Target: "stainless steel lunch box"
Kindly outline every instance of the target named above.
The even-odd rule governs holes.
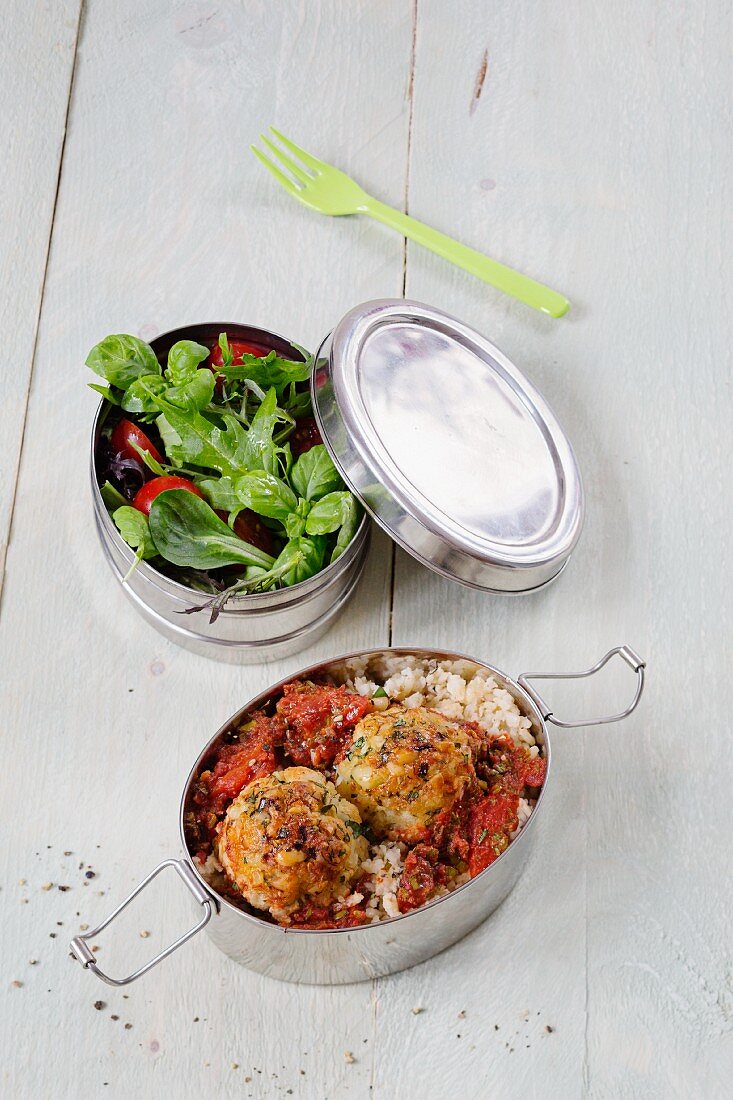
[[[313,409],[326,446],[349,488],[394,541],[430,570],[477,589],[512,594],[537,591],[554,580],[565,567],[581,533],[584,514],[583,483],[570,442],[542,396],[500,350],[475,330],[437,309],[414,302],[388,299],[361,304],[343,317],[321,344],[311,382]],[[365,563],[370,524],[366,517],[346,553],[323,572],[292,588],[232,600],[212,626],[204,612],[183,618],[182,612],[207,600],[142,563],[125,582],[134,555],[118,533],[102,501],[95,472],[95,450],[105,406],[99,408],[92,439],[92,488],[98,533],[112,569],[141,613],[170,639],[203,655],[239,664],[284,656],[304,648],[327,628],[353,592]],[[273,333],[245,326],[221,323],[185,327],[151,342],[161,360],[175,341],[185,336],[211,345],[221,331],[275,348],[281,355],[299,357],[298,349]]]
[[[435,308],[411,301],[385,299],[362,304],[345,315],[319,348],[312,386],[313,407],[323,438],[346,483],[392,539],[429,569],[464,585],[495,593],[529,593],[551,583],[566,565],[580,535],[584,516],[584,497],[581,476],[571,444],[547,402],[515,365],[487,338],[463,322]]]
[[[168,639],[200,655],[235,664],[258,663],[288,656],[303,649],[321,636],[339,614],[354,591],[364,569],[370,536],[370,522],[366,515],[348,548],[335,562],[311,578],[292,587],[235,598],[228,603],[213,624],[206,609],[187,615],[188,609],[203,605],[210,597],[178,583],[143,561],[125,581],[134,560],[134,552],[122,539],[102,499],[97,480],[95,460],[97,444],[108,406],[103,400],[95,417],[91,445],[91,483],[96,528],[107,560],[129,600],[152,625]],[[151,345],[158,356],[165,358],[171,345],[183,337],[211,344],[223,330],[234,338],[263,344],[290,358],[301,358],[298,350],[281,337],[267,331],[235,324],[215,323],[177,329],[153,340]]]
[[[623,645],[608,652],[597,664],[582,673],[522,675],[515,681],[490,665],[454,653],[418,648],[363,651],[303,669],[253,698],[217,732],[200,754],[187,779],[181,801],[179,822],[184,858],[163,860],[102,924],[71,941],[71,954],[110,986],[126,985],[140,977],[204,928],[220,950],[249,969],[280,980],[310,984],[339,984],[360,981],[400,971],[431,957],[455,943],[487,918],[509,894],[524,868],[533,844],[539,815],[551,777],[551,752],[548,723],[564,728],[615,722],[633,712],[643,691],[645,663],[629,646]],[[532,731],[547,760],[547,777],[530,819],[513,842],[496,861],[464,886],[420,909],[376,924],[333,930],[285,929],[256,915],[256,910],[243,911],[213,891],[199,874],[186,848],[183,824],[191,787],[204,760],[222,737],[250,711],[265,705],[284,683],[296,678],[328,673],[332,668],[342,670],[349,662],[383,655],[470,661],[476,668],[490,673],[515,699],[523,713],[532,720]],[[199,920],[187,933],[133,973],[117,979],[103,972],[89,945],[154,877],[170,866],[185,883],[198,904]],[[636,690],[631,703],[620,713],[586,722],[570,722],[557,719],[533,685],[533,680],[580,678],[594,674],[617,654],[636,675]]]

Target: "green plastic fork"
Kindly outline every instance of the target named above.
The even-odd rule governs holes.
[[[386,205],[369,195],[349,176],[307,152],[271,126],[270,131],[293,156],[289,155],[266,136],[261,134],[262,142],[277,160],[279,166],[256,146],[251,146],[252,152],[288,193],[310,208],[330,217],[365,213],[484,281],[532,307],[553,317],[562,317],[571,305],[565,297],[540,283],[464,245],[405,214]]]

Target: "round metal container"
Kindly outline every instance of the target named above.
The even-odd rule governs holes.
[[[309,667],[274,685],[249,702],[229,720],[205,746],[193,766],[183,790],[178,822],[185,855],[181,860],[171,858],[161,862],[103,923],[71,941],[72,955],[105,982],[118,987],[136,980],[204,927],[215,944],[232,959],[254,971],[281,980],[311,984],[339,984],[369,979],[408,968],[451,946],[488,917],[508,895],[523,870],[534,843],[538,819],[551,777],[551,751],[547,722],[564,727],[599,724],[620,720],[636,708],[644,686],[644,661],[627,646],[620,646],[606,654],[595,666],[580,673],[512,678],[492,666],[462,655],[438,650],[404,648],[364,651]],[[226,733],[250,711],[264,706],[289,680],[341,670],[351,660],[386,655],[471,661],[477,669],[489,672],[516,700],[522,712],[531,719],[533,734],[547,761],[546,779],[529,821],[500,857],[468,883],[421,908],[379,923],[333,930],[283,929],[250,909],[242,910],[215,892],[202,878],[185,846],[184,817],[193,784],[205,759]],[[117,979],[102,971],[89,945],[154,877],[170,866],[186,884],[199,906],[199,920],[186,934],[134,973]],[[618,654],[637,675],[634,700],[620,713],[590,722],[569,722],[556,719],[530,681],[541,678],[576,678],[590,676]]]
[[[134,553],[121,537],[101,497],[96,472],[96,447],[109,406],[103,400],[95,417],[91,443],[91,483],[96,528],[107,560],[128,598],[151,625],[170,640],[200,655],[235,664],[258,663],[297,653],[321,636],[336,618],[352,594],[362,574],[369,545],[370,523],[366,515],[347,550],[333,563],[310,579],[288,588],[232,598],[212,625],[207,609],[193,614],[185,614],[191,607],[202,607],[210,597],[180,584],[143,561],[124,582],[134,560]],[[184,338],[210,344],[224,330],[233,338],[256,342],[273,348],[281,355],[301,359],[299,351],[280,336],[260,329],[225,322],[179,328],[153,340],[151,345],[157,356],[164,361],[172,344]]]
[[[377,521],[408,553],[436,572],[470,586],[497,592],[528,592],[549,583],[563,569],[580,535],[584,508],[581,478],[571,445],[547,403],[499,349],[467,325],[434,308],[401,299],[369,302],[348,312],[321,346],[313,382],[313,404],[324,441],[347,484]]]

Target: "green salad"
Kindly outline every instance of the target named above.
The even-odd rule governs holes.
[[[150,345],[131,335],[110,335],[93,348],[85,362],[107,385],[92,384],[109,405],[96,452],[97,477],[103,500],[124,541],[136,552],[133,569],[143,560],[189,588],[212,595],[203,605],[210,608],[212,620],[233,596],[294,585],[318,573],[343,554],[357,531],[362,515],[360,506],[344,484],[320,438],[311,407],[308,383],[314,359],[301,349],[302,359],[286,359],[263,345],[228,338],[223,332],[212,348],[188,339],[173,344],[163,368]]]

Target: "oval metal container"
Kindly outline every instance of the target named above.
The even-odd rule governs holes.
[[[250,701],[221,728],[199,754],[183,789],[179,819],[184,858],[163,860],[102,924],[71,941],[72,955],[105,982],[116,987],[133,982],[205,927],[214,944],[232,959],[254,971],[280,980],[310,984],[338,984],[360,981],[403,970],[429,958],[457,942],[490,915],[508,895],[524,869],[533,845],[544,797],[552,778],[549,722],[562,727],[600,724],[621,720],[635,709],[644,688],[644,661],[626,645],[611,650],[595,666],[580,673],[522,676],[515,680],[490,665],[456,653],[418,648],[397,648],[359,652],[309,667],[274,685]],[[419,909],[379,923],[333,930],[285,929],[257,915],[255,909],[242,910],[218,894],[203,880],[186,848],[183,822],[193,784],[205,759],[221,739],[245,714],[266,704],[289,680],[341,670],[350,662],[384,655],[469,661],[479,670],[487,671],[514,697],[523,713],[531,720],[533,733],[547,760],[546,779],[531,816],[517,837],[493,864],[455,891]],[[133,973],[117,979],[103,972],[89,945],[155,876],[169,867],[179,874],[198,904],[199,921],[178,940]],[[533,679],[580,678],[592,675],[618,654],[636,675],[636,691],[631,704],[618,714],[584,722],[570,722],[557,719],[532,684]]]
[[[313,406],[323,438],[346,483],[390,536],[426,567],[471,587],[502,593],[530,592],[548,584],[563,570],[580,536],[585,508],[580,472],[569,440],[543,397],[499,349],[477,331],[440,310],[415,302],[387,299],[362,304],[345,315],[319,349],[313,381]]]
[[[109,408],[103,400],[94,421],[91,444],[91,481],[96,530],[108,562],[129,600],[152,625],[168,639],[200,655],[235,664],[259,663],[299,652],[322,635],[340,613],[356,587],[364,568],[369,543],[370,523],[366,515],[348,548],[336,561],[310,579],[287,588],[235,598],[229,602],[212,625],[207,610],[187,615],[188,609],[203,605],[210,597],[180,584],[143,561],[125,581],[134,560],[134,553],[121,537],[101,497],[96,471],[96,452],[99,434]],[[224,330],[234,338],[262,343],[285,356],[300,358],[298,350],[282,337],[264,330],[236,324],[215,323],[176,329],[157,338],[150,343],[159,358],[165,357],[172,344],[183,337],[210,344]]]

